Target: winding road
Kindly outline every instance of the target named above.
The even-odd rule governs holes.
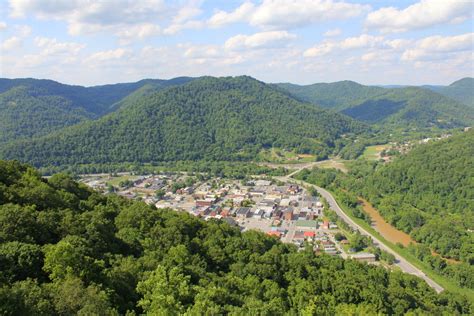
[[[355,222],[344,212],[330,192],[325,189],[309,183],[291,178],[294,175],[307,167],[303,167],[291,172],[288,176],[282,177],[276,177],[283,182],[292,182],[300,185],[311,186],[317,190],[319,194],[327,200],[331,209],[335,211],[349,226],[363,234],[372,238],[374,245],[385,251],[395,256],[395,265],[399,267],[402,271],[416,276],[421,278],[438,293],[442,292],[444,288],[430,278],[422,271],[413,265],[404,258],[387,246],[376,237]]]

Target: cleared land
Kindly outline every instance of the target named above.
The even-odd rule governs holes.
[[[366,159],[371,160],[377,160],[381,158],[380,154],[381,154],[382,151],[387,149],[391,147],[390,146],[389,144],[384,144],[386,145],[378,145],[370,146],[366,147],[362,156],[363,157]]]

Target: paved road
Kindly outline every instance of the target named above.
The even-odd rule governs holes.
[[[336,212],[348,225],[357,230],[362,234],[371,237],[374,243],[374,245],[385,251],[394,255],[396,260],[394,264],[398,266],[402,271],[419,277],[426,281],[428,285],[432,287],[438,293],[442,292],[445,289],[439,285],[420,270],[383,243],[376,237],[353,221],[341,208],[333,197],[331,193],[324,189],[315,185],[303,181],[292,179],[290,179],[290,175],[293,175],[298,172],[292,172],[291,174],[285,177],[280,177],[280,181],[293,182],[302,185],[311,186],[315,188],[319,193],[323,197],[328,201],[330,208]],[[302,168],[298,170],[305,169]]]

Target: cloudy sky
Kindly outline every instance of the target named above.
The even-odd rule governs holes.
[[[361,0],[288,0],[201,1],[195,0],[0,0],[0,77],[25,77],[46,78],[72,84],[90,85],[134,81],[145,78],[164,78],[209,75],[218,76],[249,75],[267,82],[290,82],[303,84],[350,79],[367,84],[448,84],[462,77],[474,75],[474,26],[473,22],[474,0],[365,1]]]

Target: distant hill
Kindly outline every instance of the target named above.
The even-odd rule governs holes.
[[[430,127],[447,128],[470,126],[474,123],[474,111],[465,105],[441,95],[428,90],[416,87],[407,87],[396,89],[388,89],[382,94],[369,99],[358,105],[346,108],[341,112],[354,118],[365,122],[382,125],[387,125],[395,127],[403,127],[426,128]]]
[[[153,162],[160,161],[209,159],[214,160],[246,160],[254,158],[262,148],[275,147],[294,150],[303,153],[314,153],[325,156],[333,150],[336,141],[344,135],[362,133],[368,130],[366,126],[343,115],[327,111],[295,100],[261,82],[249,77],[223,78],[204,77],[180,86],[172,87],[158,92],[148,91],[146,87],[129,96],[119,110],[95,121],[86,122],[70,128],[64,129],[41,138],[12,144],[3,151],[3,156],[30,162],[37,166],[85,163],[134,162]]]
[[[467,77],[454,82],[448,86],[424,86],[424,87],[456,100],[464,104],[474,108],[474,78]]]
[[[276,84],[276,86],[289,92],[290,94],[303,101],[315,104],[325,108],[329,108],[337,110],[342,110],[352,106],[361,104],[367,100],[383,94],[386,90],[384,88],[372,86],[365,86],[352,81],[339,81],[341,82],[327,83],[318,83],[304,86],[287,83]]]
[[[386,88],[371,86],[366,86],[350,81],[343,81],[332,83],[322,83],[304,86],[288,84],[276,84],[279,88],[284,90],[298,99],[341,112],[354,118],[369,123],[392,127],[405,127],[426,128],[430,127],[449,128],[473,125],[474,119],[474,110],[455,100],[429,90],[417,87]]]
[[[191,78],[184,77],[168,80],[157,80],[147,79],[132,83],[127,83],[89,87],[65,85],[51,80],[25,79],[0,79],[0,144],[15,140],[37,136],[41,136],[64,127],[72,125],[88,119],[95,119],[120,107],[120,101],[125,97],[145,86],[150,90],[159,90],[171,86],[184,83],[193,79]]]

